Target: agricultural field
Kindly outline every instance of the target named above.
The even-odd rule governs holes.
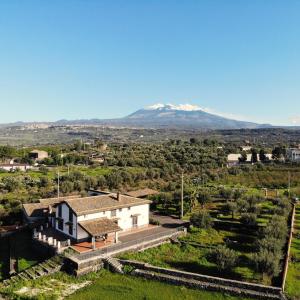
[[[247,202],[241,199],[236,202],[233,200],[227,201],[224,199],[215,199],[204,206],[197,204],[193,212],[188,215],[191,220],[199,215],[199,224],[191,228],[186,236],[179,239],[178,243],[165,244],[158,247],[146,250],[143,252],[129,252],[121,255],[121,258],[147,262],[154,265],[214,276],[219,276],[239,280],[270,285],[277,285],[280,281],[280,271],[282,268],[280,261],[283,256],[283,249],[286,239],[287,229],[287,215],[289,214],[290,208],[288,201],[278,203],[274,200],[257,197],[247,198]],[[266,250],[264,244],[259,243],[260,240],[266,244],[271,243],[278,243],[278,250],[270,251],[269,255],[274,255],[274,261],[277,260],[277,265],[272,267],[275,270],[260,270],[258,264],[263,263],[258,261],[257,252]],[[220,268],[218,262],[215,258],[216,252],[221,248],[222,252],[217,255],[230,255],[235,262],[228,268]],[[267,240],[274,226],[283,227],[282,235],[277,242]],[[286,217],[282,216],[280,217],[276,214],[286,214]],[[234,207],[231,212],[228,208]],[[268,246],[268,251],[273,247]],[[211,224],[204,224],[209,221]]]
[[[279,164],[280,165],[258,165],[254,168],[250,166],[236,167],[229,169],[228,173],[218,180],[218,183],[231,186],[240,186],[256,188],[282,189],[286,189],[288,187],[289,177],[290,176],[291,183],[291,187],[300,193],[300,169],[299,165],[287,165],[283,166]]]
[[[32,281],[22,281],[8,289],[4,290],[4,295],[8,295],[12,299],[37,299],[41,300],[56,299],[60,299],[64,297],[71,300],[94,300],[101,299],[112,300],[119,299],[132,300],[144,299],[155,300],[159,298],[163,300],[182,299],[190,300],[194,299],[201,300],[248,300],[245,298],[237,297],[215,292],[211,292],[189,289],[182,286],[178,286],[170,285],[156,281],[147,280],[126,275],[113,274],[107,271],[103,270],[102,271],[77,278],[67,275],[63,273],[59,273]]]
[[[293,238],[291,248],[291,255],[287,277],[286,286],[285,290],[289,297],[294,300],[300,299],[300,205],[299,203],[296,207],[296,211],[295,218]]]

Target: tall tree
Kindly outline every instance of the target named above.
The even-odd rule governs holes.
[[[253,163],[257,163],[258,159],[258,154],[256,149],[252,148],[251,151],[251,162]]]

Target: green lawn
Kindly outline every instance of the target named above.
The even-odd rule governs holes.
[[[127,275],[114,274],[102,269],[100,272],[90,274],[77,278],[68,275],[64,273],[59,273],[34,280],[21,281],[11,287],[2,290],[3,295],[7,296],[13,300],[27,299],[44,300],[50,300],[61,299],[65,297],[70,300],[94,300],[101,299],[110,300],[121,299],[125,300],[160,299],[164,300],[181,299],[216,300],[246,300],[248,298],[236,297],[221,293],[215,292],[210,292],[188,288],[181,286],[176,286],[156,281],[148,280],[141,278]]]
[[[296,208],[295,225],[295,229],[292,242],[291,249],[291,255],[292,259],[289,263],[289,267],[288,271],[286,284],[285,291],[291,299],[296,300],[300,299],[300,204],[298,204]]]
[[[147,280],[140,278],[103,272],[101,277],[99,278],[90,286],[81,290],[67,299],[73,300],[90,300],[103,299],[110,300],[121,299],[125,300],[142,299],[154,299],[152,300],[161,299],[171,300],[184,299],[213,300],[233,300],[244,299],[246,298],[235,297],[218,293],[190,289],[180,286],[175,286],[155,281]]]
[[[243,280],[262,283],[262,278],[261,274],[256,273],[250,260],[253,249],[253,237],[232,231],[210,229],[206,230],[199,230],[195,229],[181,240],[192,243],[190,245],[168,244],[164,244],[158,247],[149,249],[142,252],[128,252],[120,255],[121,258],[146,262],[150,264],[162,267],[178,269],[190,272],[192,272],[214,276],[220,276],[239,280]],[[224,272],[220,274],[215,263],[211,261],[209,261],[207,257],[212,248],[224,243],[225,239],[230,247],[239,253],[240,260],[238,267],[234,268],[233,272],[226,274]]]

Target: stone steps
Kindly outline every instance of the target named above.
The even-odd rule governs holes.
[[[108,265],[109,268],[113,271],[117,273],[124,274],[123,269],[123,265],[116,259],[112,257],[107,257],[103,259],[105,264]]]
[[[150,271],[140,269],[136,269],[133,273],[133,275],[144,277],[144,278],[157,280],[167,282],[172,284],[188,286],[189,287],[201,289],[214,291],[227,292],[233,294],[243,296],[247,296],[255,299],[278,300],[282,300],[286,298],[281,293],[275,294],[277,293],[269,293],[251,290],[249,289],[244,289],[231,286],[220,285],[215,283],[206,282],[198,280],[183,277],[179,277],[165,274],[161,273],[157,273]]]
[[[4,286],[8,287],[10,284],[14,284],[20,280],[34,280],[40,277],[58,272],[61,268],[61,264],[51,258],[37,265],[23,271],[7,279],[2,282]]]

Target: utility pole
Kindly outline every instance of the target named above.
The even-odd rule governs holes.
[[[181,219],[183,219],[183,213],[184,215],[183,208],[183,201],[184,195],[183,195],[184,193],[184,189],[183,191],[184,187],[184,176],[182,171],[181,178]]]
[[[291,175],[289,170],[288,173],[288,194],[290,199],[290,195],[291,181]]]
[[[57,175],[58,174],[57,189],[57,197],[59,200],[60,194],[60,178],[59,169],[58,171]]]

